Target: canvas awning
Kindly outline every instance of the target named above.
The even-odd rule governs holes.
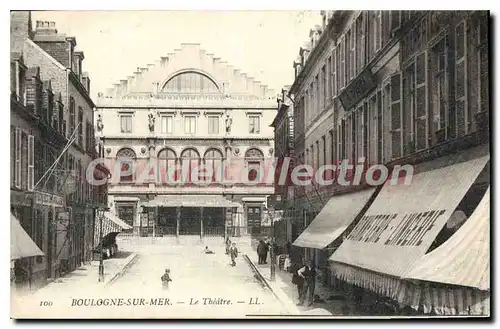
[[[11,252],[10,260],[14,260],[22,258],[38,256],[44,256],[44,254],[36,244],[31,238],[18,221],[12,213],[11,216],[10,240]]]
[[[239,207],[239,204],[226,199],[222,196],[218,195],[160,195],[162,196],[157,196],[152,200],[142,206],[149,207],[213,207],[226,208]]]
[[[132,229],[133,227],[126,223],[113,213],[109,212],[106,212],[105,214],[105,218],[115,224],[114,226],[117,226],[118,229],[122,230]]]
[[[479,147],[464,152],[440,158],[415,167],[410,184],[406,185],[401,181],[396,186],[387,181],[367,211],[337,250],[330,257],[334,268],[336,264],[347,265],[357,268],[357,272],[349,276],[349,282],[367,288],[379,285],[363,279],[361,272],[367,271],[401,279],[425,254],[464,196],[489,160],[489,154],[487,149]],[[386,291],[392,295],[396,292],[391,288]]]
[[[375,188],[370,188],[358,192],[345,194],[334,196],[330,199],[311,223],[293,243],[294,246],[321,249],[327,246],[343,233],[356,217],[366,204],[375,191]]]
[[[472,287],[481,290],[490,290],[490,189],[488,188],[487,192],[469,219],[446,241],[443,244],[421,258],[403,278],[412,279]]]

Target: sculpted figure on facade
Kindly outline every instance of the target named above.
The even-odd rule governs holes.
[[[97,123],[96,128],[97,126],[97,131],[101,132],[103,131],[103,127],[102,116],[101,114],[98,114]]]
[[[226,132],[229,133],[231,132],[232,120],[232,119],[229,114],[228,116],[227,114],[226,119]]]
[[[149,124],[149,128],[150,132],[154,132],[155,118],[153,112],[150,112],[148,116]]]

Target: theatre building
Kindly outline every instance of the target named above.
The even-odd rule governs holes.
[[[276,113],[276,94],[265,85],[204,50],[197,44],[182,44],[181,48],[163,57],[157,62],[138,69],[105,93],[100,93],[97,100],[96,121],[97,134],[101,139],[105,159],[112,171],[112,181],[109,187],[110,210],[118,217],[132,227],[131,234],[145,236],[205,236],[246,235],[260,230],[267,195],[273,194],[273,177],[267,178],[267,168],[274,151],[273,130],[269,127]],[[196,168],[208,168],[204,175],[197,175]],[[195,176],[203,180],[203,184],[196,184]],[[245,180],[256,181],[253,185],[244,184]]]
[[[448,315],[488,315],[490,295],[489,272],[490,265],[489,230],[490,179],[488,41],[489,13],[476,11],[337,11],[324,13],[324,25],[311,32],[311,42],[301,52],[302,57],[296,64],[296,79],[290,90],[295,97],[295,149],[300,159],[316,167],[347,160],[352,164],[363,164],[358,185],[355,169],[324,174],[337,180],[327,187],[314,184],[296,198],[296,205],[304,205],[297,216],[308,215],[305,229],[293,243],[324,272],[325,282],[339,291],[346,289],[357,296],[357,302],[364,305],[381,305],[375,301],[391,302],[398,313]],[[374,165],[382,165],[389,179],[377,178],[371,181],[368,174]],[[345,176],[348,184],[341,184],[340,176]]]

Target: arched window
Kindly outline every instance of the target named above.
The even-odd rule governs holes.
[[[259,149],[251,148],[245,152],[245,162],[248,169],[248,179],[250,182],[262,179],[262,177],[258,177],[262,166],[264,161],[264,154]]]
[[[214,182],[222,182],[223,178],[222,175],[223,171],[222,162],[223,158],[223,154],[217,149],[208,149],[205,153],[204,157],[206,169],[210,168],[213,175],[211,181]]]
[[[206,75],[196,72],[183,72],[176,75],[167,81],[162,90],[162,92],[171,93],[216,93],[220,92],[220,91],[216,83],[210,78]]]
[[[129,148],[123,148],[117,152],[117,160],[120,166],[120,182],[131,182],[133,181],[136,156],[135,152]]]
[[[188,148],[190,149],[185,149],[181,154],[181,161],[183,180],[185,182],[192,182],[191,175],[192,170],[195,168],[199,167],[200,165],[201,160],[198,151],[192,148]]]
[[[175,152],[172,149],[166,148],[161,150],[158,154],[158,163],[159,169],[158,171],[161,178],[161,183],[168,184],[177,180],[178,178],[176,167],[177,163],[177,157]]]

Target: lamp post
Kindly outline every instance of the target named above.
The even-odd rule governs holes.
[[[100,243],[100,254],[98,274],[98,281],[103,283],[104,279],[104,266],[103,257],[104,259],[103,250],[103,240],[102,242],[103,236],[103,225],[104,209],[100,209],[99,213],[100,225],[99,233],[100,237],[99,239]]]

